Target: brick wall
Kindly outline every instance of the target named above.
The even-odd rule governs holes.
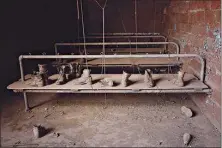
[[[206,64],[205,83],[209,85],[212,88],[213,92],[211,96],[201,95],[191,95],[194,101],[201,109],[214,125],[220,130],[220,124],[221,116],[220,114],[221,108],[221,58],[221,0],[187,0],[185,1],[171,0],[170,6],[165,9],[164,14],[165,34],[170,38],[168,39],[179,43],[181,49],[181,53],[193,53],[198,54],[205,58]],[[200,67],[199,62],[195,60],[186,60],[186,70],[195,74],[199,73]]]

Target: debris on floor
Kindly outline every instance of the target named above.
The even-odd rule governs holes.
[[[191,135],[189,133],[185,133],[183,136],[184,145],[188,145],[191,140]]]
[[[46,135],[51,129],[47,129],[44,127],[40,125],[34,125],[33,128],[33,133],[35,138],[40,138]]]
[[[35,125],[33,127],[33,133],[35,138],[39,138],[40,136],[39,126]]]
[[[187,106],[182,106],[181,109],[182,113],[186,115],[187,117],[191,118],[193,115],[193,113],[191,109],[186,107]]]
[[[34,117],[34,115],[30,116],[26,119],[30,119]]]
[[[104,94],[97,94],[93,95],[83,94],[62,95],[52,94],[41,94],[43,95],[30,94],[30,101],[34,106],[47,101],[51,98],[51,101],[32,109],[32,113],[24,113],[23,109],[19,115],[16,111],[20,108],[24,107],[24,101],[18,96],[11,98],[10,103],[3,104],[1,126],[1,141],[2,147],[48,147],[97,147],[101,146],[116,147],[180,147],[184,146],[183,134],[188,133],[192,136],[187,146],[198,147],[220,147],[220,132],[216,129],[212,125],[193,102],[190,98],[178,101],[178,96],[170,95],[166,95],[163,98],[162,95],[130,94],[107,94],[107,101],[104,103]],[[184,118],[180,118],[182,114],[180,110],[183,105],[195,110],[196,118],[187,118],[184,114]],[[33,129],[34,124],[37,126],[37,137],[42,138],[34,138]],[[45,133],[40,134],[38,130],[39,125],[43,126]],[[15,144],[17,141],[21,141],[21,143]],[[48,111],[44,111],[47,106]],[[28,120],[32,115],[35,116]],[[44,117],[50,114],[47,118]],[[175,101],[175,103],[168,102]],[[53,110],[50,108],[54,106]],[[61,115],[63,111],[65,114]]]
[[[57,137],[61,136],[60,135],[60,133],[54,132],[53,135]]]

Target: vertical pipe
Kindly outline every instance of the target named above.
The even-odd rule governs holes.
[[[105,41],[105,35],[104,32],[105,34],[105,30],[104,26],[105,28],[104,20],[104,16],[105,14],[104,13],[105,9],[104,8],[102,9],[103,15],[103,53],[105,56],[105,43],[104,45]],[[103,59],[104,69],[104,75],[105,73],[105,58]]]
[[[25,105],[25,111],[28,111],[29,110],[29,106],[27,97],[27,93],[25,92],[23,92],[24,99]]]
[[[21,79],[23,83],[25,79],[24,78],[24,74],[22,60],[22,56],[19,57],[19,63],[20,69]]]
[[[135,0],[135,9],[134,7],[135,11],[135,27],[136,35],[138,31],[137,24],[137,0]],[[136,45],[136,52],[137,50],[137,43]],[[136,44],[137,42],[137,36],[136,38]]]

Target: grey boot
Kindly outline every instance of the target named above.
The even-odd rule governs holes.
[[[75,84],[80,85],[89,84],[87,85],[92,85],[92,78],[90,74],[90,70],[89,69],[85,69],[84,68],[83,73],[80,78],[79,78]]]
[[[181,87],[185,86],[184,85],[184,80],[183,80],[185,73],[183,71],[179,71],[178,74],[178,75],[177,79],[174,79],[173,83],[178,86]]]
[[[132,74],[129,74],[124,71],[123,72],[121,82],[121,86],[125,87],[128,86],[129,82],[129,80],[128,80],[131,75]]]
[[[32,82],[29,84],[32,86],[39,87],[43,87],[44,85],[43,75],[38,72],[37,71],[34,75]]]
[[[39,73],[41,76],[43,80],[44,85],[43,83],[44,87],[45,85],[49,85],[48,72],[47,65],[45,64],[38,64],[39,69]]]
[[[61,68],[59,72],[59,76],[56,82],[57,85],[61,85],[66,83],[67,81],[65,73],[65,66],[63,66],[65,65],[61,66]]]
[[[144,79],[145,84],[149,87],[154,87],[154,82],[152,78],[151,71],[152,70],[149,69],[145,70]]]

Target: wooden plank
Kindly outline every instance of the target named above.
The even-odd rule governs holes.
[[[32,90],[42,90],[40,89],[47,90],[65,90],[69,89],[74,90],[85,90],[100,89],[121,90],[139,90],[137,89],[146,90],[165,89],[169,90],[170,89],[179,89],[183,90],[190,89],[207,89],[208,87],[194,76],[190,74],[185,74],[184,80],[185,80],[186,85],[183,87],[178,87],[171,82],[172,79],[178,75],[172,74],[166,74],[168,75],[162,74],[153,74],[153,77],[156,83],[156,86],[152,88],[148,88],[144,82],[143,81],[144,76],[139,74],[134,74],[128,79],[132,82],[130,86],[124,87],[123,87],[119,85],[121,81],[121,74],[104,74],[106,75],[98,74],[92,74],[93,81],[93,85],[77,85],[73,84],[78,80],[76,79],[72,80],[67,83],[63,85],[57,85],[54,83],[51,84],[43,87],[36,87],[28,85],[31,81],[31,79],[29,79],[24,82],[20,80],[13,83],[6,88],[10,89],[19,90],[24,90],[28,89]],[[110,78],[114,81],[116,85],[113,87],[102,87],[99,81],[105,77]],[[56,81],[56,80],[58,76],[57,74],[50,76],[51,81]],[[26,78],[28,77],[27,75]]]

